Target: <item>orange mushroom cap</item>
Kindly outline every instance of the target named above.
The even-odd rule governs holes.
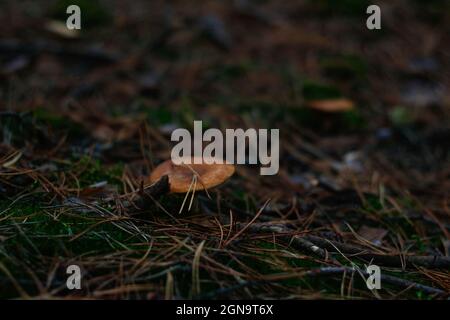
[[[191,159],[190,164],[184,164],[176,165],[170,160],[166,160],[155,168],[150,175],[150,182],[153,183],[159,180],[162,176],[167,175],[169,179],[170,191],[174,193],[186,193],[193,186],[192,182],[195,174],[198,179],[194,185],[196,190],[202,190],[211,188],[221,184],[234,174],[235,170],[234,165],[226,163],[222,164],[217,163],[211,164],[201,163],[203,164],[193,164],[195,158]]]
[[[339,98],[337,99],[331,99],[315,100],[311,100],[306,102],[306,106],[310,108],[324,112],[341,112],[350,110],[354,109],[354,105],[353,101],[350,100],[345,98]]]

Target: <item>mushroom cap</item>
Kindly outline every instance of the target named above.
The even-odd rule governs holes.
[[[226,163],[221,164],[219,163],[207,164],[203,162],[202,164],[193,164],[195,157],[193,157],[189,164],[184,164],[176,165],[170,160],[166,160],[155,168],[150,175],[150,182],[153,183],[159,180],[162,176],[167,175],[169,179],[170,191],[174,193],[185,193],[195,185],[195,190],[200,190],[209,189],[223,183],[225,181],[234,174],[235,170],[234,165]],[[196,184],[192,184],[194,174],[198,174],[198,179]]]
[[[310,108],[324,112],[331,112],[329,113],[337,112],[341,112],[350,110],[354,109],[354,105],[353,101],[350,100],[345,98],[339,98],[335,99],[312,100],[306,102],[306,106]]]

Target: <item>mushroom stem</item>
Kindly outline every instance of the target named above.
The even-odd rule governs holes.
[[[164,175],[157,181],[146,189],[141,189],[139,192],[139,198],[133,202],[136,207],[140,209],[143,209],[147,207],[156,199],[170,192],[170,187],[168,175]]]

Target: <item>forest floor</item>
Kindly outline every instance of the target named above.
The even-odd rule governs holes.
[[[189,299],[444,299],[450,294],[450,64],[449,4],[445,1],[382,1],[382,30],[369,30],[365,27],[369,2],[360,0],[282,1],[172,1],[170,5],[160,1],[22,1],[5,0],[0,3],[0,259],[0,298]],[[178,213],[186,195],[160,194],[136,209],[128,199],[140,193],[154,167],[171,156],[170,132],[176,128],[192,128],[194,120],[202,120],[205,128],[276,128],[280,130],[280,172],[273,176],[261,176],[257,165],[236,165],[236,173],[224,184],[206,192],[196,192],[191,209]],[[60,27],[67,16],[64,9],[73,2],[82,8],[82,31],[77,33]],[[82,269],[82,289],[70,291],[66,285],[68,265],[76,264]],[[381,268],[381,290],[368,290],[366,267],[372,263]],[[325,104],[333,110],[316,110]]]

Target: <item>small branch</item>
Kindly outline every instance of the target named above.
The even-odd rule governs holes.
[[[330,256],[328,251],[333,252],[339,251],[344,254],[352,255],[354,257],[360,258],[382,266],[406,268],[413,266],[419,266],[434,269],[450,269],[450,257],[438,256],[406,256],[402,257],[398,255],[385,255],[373,253],[364,248],[362,248],[349,244],[332,241],[311,235],[294,235],[289,242],[302,252],[310,252],[325,260],[329,260]],[[269,232],[279,234],[288,234],[295,231],[283,224],[253,223],[250,228],[253,232]]]
[[[336,248],[343,253],[352,255],[365,260],[371,261],[375,264],[392,267],[399,267],[406,268],[413,265],[416,266],[420,266],[428,268],[443,269],[450,269],[450,257],[440,256],[407,256],[402,257],[398,255],[383,255],[369,252],[367,249],[357,247],[353,245],[341,243],[324,239],[316,236],[309,235],[304,237],[315,244],[333,252],[336,252]]]
[[[228,245],[231,242],[240,236],[245,230],[249,228],[252,229],[252,225],[258,218],[264,209],[270,201],[270,199],[265,202],[265,203],[250,222],[236,233],[229,241],[228,239],[224,245],[224,247]]]
[[[403,288],[412,288],[416,290],[420,290],[428,294],[444,295],[448,293],[440,289],[433,287],[425,285],[420,284],[409,280],[405,280],[394,276],[389,275],[381,274],[381,282],[399,286]],[[369,275],[366,271],[359,269],[348,267],[326,267],[307,271],[305,274],[309,276],[328,275],[333,275],[346,273],[352,273],[356,271],[360,272],[363,275],[368,277]]]
[[[329,260],[329,255],[327,251],[313,243],[301,236],[297,235],[292,236],[287,235],[283,237],[288,239],[291,245],[304,252],[309,252],[325,260]],[[259,225],[253,225],[251,228],[252,231],[257,232],[267,232],[281,234],[289,234],[293,231],[283,225]]]
[[[251,225],[247,224],[245,228],[247,228],[253,232],[257,233],[261,232],[274,233],[279,234],[284,241],[301,251],[311,253],[316,256],[326,261],[329,260],[335,260],[330,257],[327,251],[321,248],[315,244],[309,241],[303,237],[298,235],[292,235],[293,230],[290,229],[285,226],[286,225],[280,224],[253,223]],[[226,223],[230,223],[228,218],[222,215],[221,219],[225,221]],[[254,222],[255,218],[251,221]]]

